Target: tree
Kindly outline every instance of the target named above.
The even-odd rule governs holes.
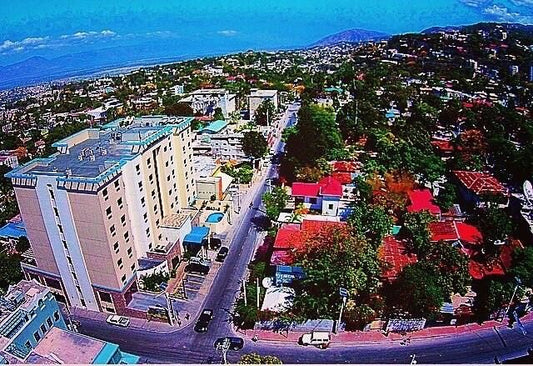
[[[457,200],[457,194],[455,185],[447,182],[443,184],[443,187],[439,191],[438,195],[435,200],[435,201],[443,211],[449,210]]]
[[[439,284],[439,279],[427,262],[418,262],[405,267],[392,287],[391,294],[388,299],[393,308],[407,311],[412,317],[422,317],[431,318],[438,311],[448,295]]]
[[[22,271],[20,265],[21,258],[20,255],[9,255],[3,251],[0,255],[0,289],[6,289],[10,285],[18,283],[23,277]]]
[[[173,104],[165,106],[164,111],[165,114],[169,116],[193,116],[194,112],[190,105],[185,103],[180,103],[178,102]]]
[[[30,248],[30,244],[28,239],[24,236],[23,236],[19,238],[15,246],[16,251],[21,254],[28,250]]]
[[[262,198],[266,208],[266,214],[272,221],[276,220],[281,212],[285,207],[288,200],[289,196],[284,188],[280,187],[274,187],[271,192],[265,193]]]
[[[215,121],[216,120],[224,120],[224,118],[225,118],[221,108],[220,107],[216,107],[218,108],[215,108],[213,117]]]
[[[343,287],[347,288],[351,297],[360,303],[370,294],[376,290],[381,271],[376,251],[365,240],[353,235],[349,227],[339,224],[332,224],[321,228],[318,232],[312,231],[302,234],[302,244],[294,254],[296,263],[302,266],[306,274],[305,278],[294,283],[296,293],[292,311],[297,315],[308,319],[331,318],[337,315],[341,299],[336,289]]]
[[[431,246],[430,237],[428,226],[429,223],[435,220],[433,216],[427,211],[406,213],[405,218],[405,226],[409,234],[410,240],[410,249],[414,251],[418,256],[419,259],[425,257],[429,252]]]
[[[382,207],[369,204],[362,201],[355,204],[348,219],[348,223],[352,229],[359,237],[366,238],[375,250],[380,246],[385,235],[386,235],[390,232],[393,223],[392,219],[385,211]]]
[[[511,275],[520,279],[526,286],[533,287],[533,247],[527,247],[525,248],[517,249],[513,254],[513,258],[512,267],[510,271]]]
[[[268,144],[264,136],[260,133],[256,131],[247,131],[243,134],[242,143],[242,149],[245,155],[256,159],[265,156],[268,151]]]
[[[255,111],[254,118],[256,124],[264,126],[270,125],[275,114],[275,107],[273,103],[269,98],[261,103]]]
[[[436,275],[439,286],[443,289],[443,293],[447,296],[456,293],[464,294],[471,278],[468,268],[469,260],[458,248],[452,246],[448,243],[442,242],[437,242],[432,245],[427,255],[421,261],[428,265],[428,269],[432,267],[432,272]]]
[[[270,355],[264,356],[262,356],[254,352],[251,353],[242,355],[238,363],[241,364],[282,364],[282,362],[278,357]]]
[[[478,226],[483,236],[483,240],[488,246],[492,245],[497,241],[505,241],[514,228],[511,220],[505,211],[494,204],[490,203],[489,202],[488,207],[477,209],[474,215],[474,220]]]
[[[480,322],[488,319],[494,313],[501,310],[510,300],[515,286],[510,282],[502,282],[501,280],[493,279],[485,279],[476,283],[474,289],[477,294],[474,300],[473,310]]]

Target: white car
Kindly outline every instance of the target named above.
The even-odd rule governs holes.
[[[328,347],[331,339],[329,332],[312,331],[314,332],[303,334],[300,338],[298,343],[305,346],[312,345],[319,348],[324,349]]]
[[[106,322],[110,324],[124,327],[128,327],[130,323],[130,319],[128,317],[116,315],[109,315],[106,320]]]

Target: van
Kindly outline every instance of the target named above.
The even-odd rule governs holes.
[[[320,348],[324,349],[328,347],[331,339],[330,332],[323,332],[315,331],[310,333],[306,333],[301,336],[298,343],[305,346],[310,345]]]

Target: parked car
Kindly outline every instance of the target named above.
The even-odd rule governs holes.
[[[229,252],[229,249],[226,247],[221,247],[217,254],[216,261],[221,262],[223,262],[227,256]]]
[[[215,341],[214,346],[215,349],[217,349],[223,345],[226,339],[229,339],[230,344],[229,349],[237,351],[243,348],[244,344],[244,342],[243,338],[237,337],[222,337],[224,338],[219,338]]]
[[[203,275],[207,275],[209,273],[210,267],[207,265],[199,263],[190,263],[185,267],[185,271],[191,273],[198,273]]]
[[[305,346],[310,345],[320,348],[324,349],[328,347],[331,339],[330,332],[323,332],[315,331],[310,333],[306,333],[301,336],[298,343]]]
[[[109,315],[106,320],[106,322],[110,324],[119,326],[124,327],[128,327],[130,323],[130,319],[128,317],[116,315]]]
[[[222,243],[221,239],[217,238],[211,238],[210,241],[209,245],[209,249],[216,250],[220,248],[222,244]]]
[[[202,333],[207,332],[209,323],[213,318],[213,310],[209,309],[204,309],[201,314],[196,323],[194,327],[194,331]]]

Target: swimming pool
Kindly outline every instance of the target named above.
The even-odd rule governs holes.
[[[224,215],[224,214],[219,212],[216,212],[211,214],[207,217],[206,223],[218,223],[223,219]]]

